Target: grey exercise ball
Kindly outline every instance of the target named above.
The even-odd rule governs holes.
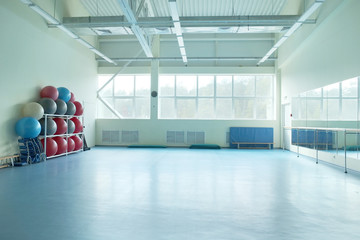
[[[56,102],[53,99],[49,98],[41,98],[38,103],[43,107],[45,115],[46,114],[54,114],[56,112],[57,108]]]
[[[66,115],[74,115],[76,111],[76,106],[73,104],[75,103],[73,103],[69,101],[70,102],[65,103],[67,104],[67,108]]]
[[[57,110],[56,110],[55,114],[62,115],[64,115],[67,111],[67,104],[62,99],[58,99],[55,101],[57,106]]]
[[[68,134],[70,134],[74,132],[75,128],[75,123],[71,120],[69,118],[68,123]]]
[[[55,121],[53,119],[49,118],[47,118],[47,122],[46,126],[47,124],[46,130],[47,128],[46,135],[54,135],[57,129],[57,125]],[[39,120],[41,126],[41,130],[40,135],[44,135],[45,133],[45,119],[43,118]]]

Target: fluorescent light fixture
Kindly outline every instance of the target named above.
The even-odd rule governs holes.
[[[179,16],[177,6],[176,0],[169,0],[169,3],[170,11],[173,21],[179,21]]]
[[[318,0],[314,2],[305,12],[299,19],[298,21],[303,22],[307,20],[323,3],[326,0]]]
[[[34,4],[29,4],[31,5],[27,5],[41,16],[47,21],[52,24],[60,24],[60,22],[45,11],[38,6]]]
[[[184,43],[183,38],[182,36],[177,36],[178,43],[180,47],[184,47]]]
[[[287,37],[291,36],[302,24],[303,23],[296,22],[285,34],[284,36]]]
[[[180,52],[182,56],[186,55],[186,52],[184,47],[180,47]]]
[[[287,39],[299,28],[300,28],[303,23],[325,2],[325,0],[316,0],[301,16],[298,20],[298,21],[294,23],[291,27],[284,35],[266,54],[257,64],[258,65],[259,65],[267,60]]]
[[[55,25],[61,30],[69,36],[77,41],[107,61],[116,65],[118,65],[116,63],[96,49],[90,44],[86,41],[81,38],[63,25],[56,19],[49,14],[44,10],[35,4],[30,0],[20,0],[21,2],[25,4],[40,15],[41,16],[50,23]]]
[[[186,64],[188,61],[186,55],[182,55],[183,62]]]
[[[34,3],[30,0],[21,0],[21,2],[28,5],[32,4]]]
[[[86,41],[81,38],[76,38],[78,39],[74,39],[84,46],[90,49],[90,50],[94,49],[94,47]]]
[[[287,39],[289,37],[284,36],[277,41],[279,42],[275,42],[277,43],[273,46],[276,48],[279,48]]]
[[[60,25],[56,26],[72,38],[76,39],[80,37],[75,34],[70,30],[64,26],[62,25]]]

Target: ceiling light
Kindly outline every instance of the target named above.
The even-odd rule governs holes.
[[[71,31],[63,25],[56,19],[44,10],[35,4],[30,0],[21,0],[21,2],[25,4],[40,15],[41,16],[47,21],[52,24],[56,25],[57,29],[58,28],[68,35],[73,38],[84,46],[88,48],[107,61],[116,65],[118,65],[116,63],[96,49],[90,44]]]
[[[316,0],[301,16],[298,20],[298,21],[293,24],[290,28],[284,35],[266,54],[257,64],[258,65],[259,65],[267,60],[288,38],[289,37],[299,28],[301,27],[302,23],[306,21],[325,1],[326,0]]]
[[[179,21],[179,15],[178,13],[176,0],[169,0],[169,5],[171,14],[173,21]]]
[[[177,36],[178,43],[180,47],[184,47],[184,43],[183,38],[182,36]]]

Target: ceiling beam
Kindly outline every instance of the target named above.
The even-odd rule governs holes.
[[[127,0],[118,0],[118,2],[127,20],[130,24],[130,27],[132,31],[137,38],[145,53],[147,57],[153,57],[153,55],[150,47],[144,35],[142,30],[139,26],[137,22],[137,20]]]
[[[180,22],[182,27],[223,27],[252,26],[275,26],[290,27],[297,22],[300,16],[296,15],[282,16],[275,16],[231,16],[203,17],[180,17]],[[63,25],[69,28],[88,28],[111,27],[131,27],[134,23],[141,28],[150,28],[173,27],[173,21],[171,17],[140,17],[132,23],[124,18],[124,16],[103,16],[99,17],[63,17]],[[307,19],[301,23],[304,24],[315,24],[316,20]],[[48,27],[57,27],[51,24],[50,23]]]
[[[262,58],[260,57],[188,57],[188,61],[219,61],[217,60],[226,61],[258,61]],[[163,61],[183,61],[182,57],[153,57],[151,58],[111,58],[116,62],[126,62],[130,61],[135,62],[146,62],[154,60]],[[278,59],[276,58],[271,57],[273,58],[268,58],[268,60],[274,61]],[[100,62],[105,60],[99,58],[96,60]]]

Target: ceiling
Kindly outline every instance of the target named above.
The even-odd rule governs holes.
[[[79,36],[97,36],[101,52],[118,62],[125,62],[132,58],[143,61],[154,58],[152,51],[153,37],[160,36],[160,42],[173,42],[161,46],[161,53],[158,59],[162,58],[167,61],[173,59],[181,63],[181,58],[187,66],[187,56],[192,61],[208,61],[212,59],[218,63],[225,60],[227,65],[239,65],[254,66],[274,45],[277,39],[286,33],[299,19],[306,10],[315,0],[79,0],[88,13],[88,16],[74,17],[63,17],[62,24]],[[211,55],[200,55],[197,50],[201,46],[194,43],[199,41],[206,42],[213,41],[213,45],[207,45],[210,51],[215,52]],[[243,50],[238,53],[230,50],[220,52],[217,48],[223,43],[227,45],[230,41]],[[314,24],[316,20],[313,16],[300,24]],[[273,66],[277,55],[271,54],[268,65]],[[129,48],[138,48],[143,49],[143,53],[135,53],[139,51],[128,51]],[[176,14],[171,6],[170,2],[174,2]],[[104,59],[98,58],[99,63],[105,63]],[[127,42],[128,46],[124,47],[123,42]],[[245,51],[252,48],[252,51]]]

